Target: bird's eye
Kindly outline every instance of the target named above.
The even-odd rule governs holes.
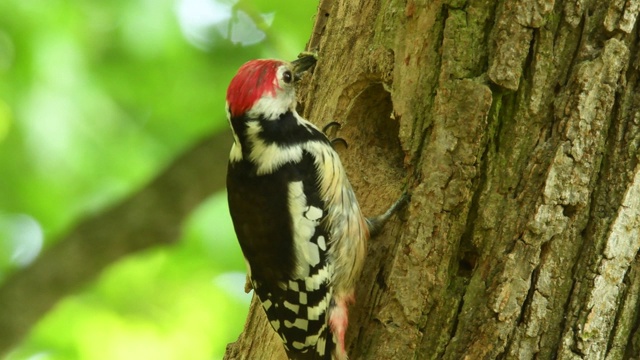
[[[287,70],[282,75],[284,83],[291,83],[291,82],[293,78],[291,71]]]

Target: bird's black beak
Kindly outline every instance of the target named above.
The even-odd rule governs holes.
[[[293,66],[294,78],[295,81],[299,81],[301,78],[304,72],[308,71],[316,64],[317,60],[317,53],[301,53],[297,59],[291,62]]]

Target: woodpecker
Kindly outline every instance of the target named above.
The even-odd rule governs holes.
[[[226,111],[234,138],[228,166],[227,187],[229,208],[236,234],[247,264],[247,281],[258,297],[272,327],[281,338],[288,358],[298,360],[346,360],[345,335],[348,323],[348,306],[354,302],[354,290],[364,264],[368,238],[381,227],[407,197],[402,197],[385,213],[370,220],[364,217],[337,153],[325,134],[296,112],[296,95],[294,84],[306,70],[315,64],[315,59],[307,56],[293,62],[268,59],[253,60],[242,65],[228,87],[226,98]]]

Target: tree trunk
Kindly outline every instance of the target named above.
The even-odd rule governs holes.
[[[640,357],[639,307],[640,265],[637,254],[640,247],[640,99],[637,14],[640,10],[639,0],[525,0],[503,1],[470,0],[389,2],[340,0],[321,2],[309,48],[319,48],[319,61],[302,97],[306,117],[320,125],[335,120],[344,124],[339,133],[350,145],[340,153],[366,214],[373,215],[388,206],[406,185],[413,197],[401,220],[395,218],[381,235],[370,243],[369,255],[352,310],[347,342],[350,359],[615,359]],[[228,348],[226,359],[286,359],[281,344],[265,321],[263,311],[253,303],[244,334]]]

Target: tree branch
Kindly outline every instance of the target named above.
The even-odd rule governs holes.
[[[90,282],[108,265],[129,254],[158,245],[171,243],[178,238],[182,222],[187,215],[207,197],[224,187],[226,167],[231,140],[227,133],[223,132],[206,138],[179,157],[148,185],[127,199],[98,215],[88,218],[81,222],[66,236],[55,243],[28,267],[13,273],[0,288],[0,356],[19,343],[37,321],[62,298],[79,289]]]

